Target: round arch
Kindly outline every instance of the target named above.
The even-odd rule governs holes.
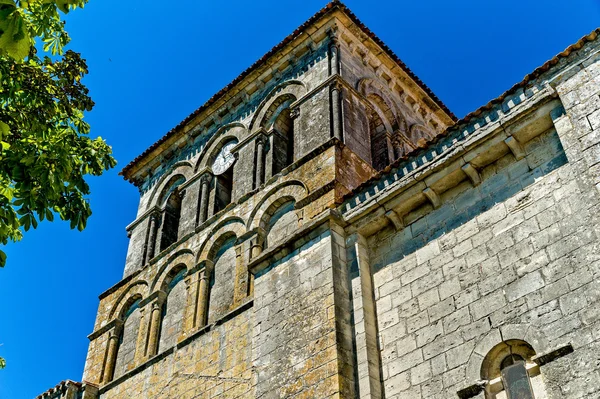
[[[130,305],[138,299],[143,299],[147,297],[148,293],[148,282],[141,280],[137,280],[128,287],[118,298],[109,313],[109,321],[114,319],[116,317],[121,317]]]
[[[207,260],[213,260],[214,255],[222,243],[234,236],[239,238],[241,236],[245,233],[245,228],[243,220],[237,217],[229,217],[224,220],[213,228],[212,233],[202,244],[198,252],[196,259],[197,264]]]
[[[298,99],[305,95],[308,91],[306,85],[302,82],[298,80],[290,80],[280,84],[268,93],[261,102],[253,116],[249,127],[250,131],[256,130],[260,127],[259,123],[265,119],[265,115],[270,107],[278,98],[283,96],[286,97],[291,95],[296,99]]]
[[[549,344],[547,338],[538,328],[533,325],[525,324],[509,324],[491,330],[482,338],[479,341],[471,354],[467,363],[466,372],[467,381],[473,382],[481,379],[482,366],[486,357],[497,345],[507,341],[515,340],[522,341],[528,344],[538,353],[546,352],[549,348]]]
[[[160,266],[156,275],[150,287],[150,292],[154,292],[158,286],[162,290],[162,288],[167,278],[173,270],[183,264],[189,271],[193,267],[194,255],[192,251],[188,249],[183,249],[178,251],[171,256]]]
[[[282,198],[292,199],[297,203],[309,194],[308,190],[302,182],[295,180],[288,181],[274,187],[263,196],[252,211],[247,222],[247,230],[252,231],[261,226],[260,224],[268,210],[274,203]]]
[[[193,175],[193,165],[188,161],[180,161],[173,165],[159,180],[149,199],[147,209],[149,209],[158,204],[163,195],[177,179],[182,177],[187,182]]]
[[[198,171],[211,165],[212,161],[223,145],[230,141],[235,140],[241,142],[245,137],[248,131],[245,125],[241,123],[235,122],[226,125],[218,129],[212,137],[208,141],[201,153],[193,169],[194,173],[197,173]]]

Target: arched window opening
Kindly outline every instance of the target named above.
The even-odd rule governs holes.
[[[227,171],[220,175],[216,176],[215,181],[215,203],[214,214],[222,210],[231,203],[232,199],[233,183],[233,167],[230,167]]]
[[[532,399],[546,397],[545,387],[540,372],[539,366],[531,360],[535,354],[534,349],[524,341],[518,340],[509,340],[496,345],[486,356],[482,364],[481,375],[482,379],[487,381],[485,392],[486,399]]]
[[[213,174],[215,175],[214,209],[213,210],[215,214],[225,208],[232,201],[234,164],[236,159],[234,154],[232,154],[231,149],[238,143],[237,140],[230,140],[223,144],[217,153],[213,156],[212,167]]]
[[[371,152],[372,166],[377,170],[383,170],[390,162],[389,155],[387,130],[379,114],[373,109],[369,109],[368,112],[370,137],[371,141]]]
[[[298,218],[295,211],[295,200],[287,200],[287,202],[283,202],[281,205],[277,204],[274,208],[268,222],[268,225],[266,229],[267,233],[267,239],[266,246],[272,246],[292,235],[298,229]]]
[[[214,267],[209,285],[208,324],[217,320],[229,312],[233,304],[235,284],[236,256],[235,246],[237,239],[234,235],[224,239],[220,244],[213,257]]]
[[[157,353],[160,353],[176,344],[181,331],[183,318],[186,304],[186,291],[184,279],[187,272],[187,268],[183,267],[173,270],[167,278],[165,282],[163,290],[167,293],[167,297],[162,309],[162,318],[161,327],[159,335],[159,345]]]
[[[297,100],[293,94],[285,94],[278,97],[273,101],[265,112],[260,124],[262,128],[272,133],[271,149],[269,149],[270,165],[267,175],[274,175],[280,172],[286,167],[293,163],[294,159],[294,124],[291,115],[290,105]]]
[[[165,249],[178,240],[179,228],[181,213],[181,207],[182,199],[179,190],[175,189],[170,195],[165,205],[163,220],[163,225],[162,229],[160,251]]]
[[[293,121],[290,115],[290,108],[284,108],[278,115],[273,124],[273,157],[272,174],[274,175],[278,173],[286,167],[293,163],[294,149],[294,130]]]
[[[116,359],[115,358],[114,377],[115,378],[119,377],[132,368],[133,368],[136,348],[137,338],[140,324],[141,314],[139,308],[141,298],[134,299],[130,305],[125,308],[127,309],[121,317],[123,321],[123,326],[120,333]]]

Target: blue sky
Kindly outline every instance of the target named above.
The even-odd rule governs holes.
[[[91,205],[94,213],[85,232],[70,231],[66,222],[42,223],[38,230],[27,233],[23,241],[7,246],[8,264],[0,273],[0,354],[7,359],[8,367],[0,372],[0,399],[30,399],[66,378],[80,380],[98,303],[98,295],[121,279],[128,242],[124,227],[135,219],[138,196],[137,189],[117,175],[119,170],[199,106],[324,5],[326,1],[180,1],[176,2],[92,0],[86,8],[72,13],[67,17],[67,28],[73,39],[70,47],[82,53],[88,62],[90,73],[85,81],[97,106],[86,117],[92,125],[92,135],[104,137],[112,146],[119,166],[101,177],[91,179]],[[349,0],[345,3],[434,91],[457,116],[461,117],[498,96],[534,69],[600,25],[600,0],[521,0],[489,1],[464,0],[448,1]]]

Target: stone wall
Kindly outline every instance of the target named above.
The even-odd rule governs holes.
[[[251,341],[252,337],[253,311],[249,309],[210,330],[200,332],[198,336],[175,347],[149,362],[144,368],[124,378],[112,388],[101,391],[100,398],[104,399],[115,398],[123,399],[136,398],[188,398],[210,398],[222,396],[229,398],[246,398],[252,396]]]

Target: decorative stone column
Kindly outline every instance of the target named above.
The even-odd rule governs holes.
[[[342,125],[341,104],[342,91],[341,84],[336,81],[331,87],[331,96],[332,118],[332,129],[333,137],[337,138],[338,140],[343,141]]]
[[[115,320],[115,323],[112,329],[108,332],[109,336],[108,336],[106,356],[104,364],[104,369],[101,381],[103,383],[107,383],[113,380],[114,373],[115,367],[119,344],[119,339],[124,325],[123,321],[119,320]]]
[[[329,45],[330,75],[340,74],[340,59],[339,52],[340,54],[339,40],[338,33],[336,29],[331,29],[326,33],[328,33],[330,41]]]
[[[243,247],[243,243],[235,247],[236,256],[235,269],[235,284],[234,289],[233,308],[235,308],[243,303],[248,294],[249,274],[248,269],[244,260],[243,253],[244,255]]]
[[[207,325],[208,317],[208,310],[210,290],[210,280],[214,267],[214,263],[207,259],[204,263],[204,268],[200,272],[199,281],[199,292],[198,299],[196,303],[196,328],[201,328]]]
[[[160,333],[162,307],[166,299],[167,295],[164,291],[158,291],[155,298],[151,304],[150,322],[148,336],[148,341],[146,347],[146,351],[145,358],[146,360],[151,357],[157,354],[159,333]]]
[[[145,261],[144,263],[147,263],[154,257],[155,251],[156,240],[158,224],[158,215],[155,211],[150,216],[148,240],[146,248]]]
[[[202,224],[207,220],[208,216],[209,195],[210,191],[210,183],[212,179],[212,175],[208,173],[204,173],[200,178],[200,189],[199,204],[198,225]]]
[[[264,134],[260,134],[255,138],[256,148],[256,163],[255,188],[259,187],[264,183],[265,171],[265,148],[267,140],[266,136]]]
[[[392,142],[392,135],[388,132],[385,133],[388,156],[388,163],[392,163],[396,158],[395,157],[394,150]]]
[[[137,366],[145,361],[146,347],[146,337],[148,336],[149,326],[149,321],[148,319],[149,315],[147,310],[150,309],[150,305],[146,306],[145,307],[142,301],[139,306],[140,317],[138,333],[135,350],[134,359],[134,364]]]
[[[179,339],[180,341],[186,338],[194,329],[197,324],[196,318],[198,317],[196,312],[199,294],[199,282],[200,272],[193,272],[185,277],[186,291],[186,306],[184,314],[182,333]]]
[[[254,237],[250,241],[250,259],[253,259],[261,254],[263,250],[266,239],[266,234],[265,230],[260,227],[256,229],[256,233]]]

